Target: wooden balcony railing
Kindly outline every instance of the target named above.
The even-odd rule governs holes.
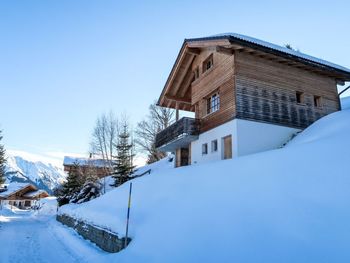
[[[186,117],[184,117],[179,120],[163,130],[156,135],[156,139],[155,144],[156,148],[158,148],[167,144],[173,141],[176,141],[182,138],[185,138],[189,136],[197,136],[199,135],[200,127],[200,121],[197,119]]]

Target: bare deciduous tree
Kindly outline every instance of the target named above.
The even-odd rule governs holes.
[[[147,163],[152,163],[161,159],[165,157],[166,153],[158,151],[155,147],[155,140],[156,134],[170,125],[174,120],[174,110],[157,106],[155,102],[149,106],[149,113],[144,120],[140,121],[137,125],[135,132],[136,136],[135,142],[139,149],[143,152],[147,154]]]
[[[112,111],[108,114],[103,114],[97,118],[95,126],[92,133],[92,139],[90,144],[91,152],[95,155],[97,155],[101,157],[105,160],[111,165],[113,160],[114,156],[116,156],[116,150],[114,146],[117,143],[118,137],[119,122],[118,119]]]

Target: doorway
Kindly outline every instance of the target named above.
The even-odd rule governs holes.
[[[175,155],[175,167],[186,166],[190,164],[190,148],[188,147],[184,147],[176,150]]]
[[[229,135],[222,138],[222,159],[231,159],[232,157],[232,135]]]

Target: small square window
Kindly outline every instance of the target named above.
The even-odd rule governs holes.
[[[218,141],[217,140],[213,140],[212,142],[211,140],[211,152],[217,152],[218,148]]]
[[[206,155],[208,152],[208,144],[206,143],[204,144],[202,144],[202,155]]]
[[[300,103],[304,103],[304,93],[302,92],[296,91],[296,102],[302,104]]]
[[[314,106],[317,107],[321,107],[321,97],[319,96],[314,96]]]
[[[210,55],[203,63],[202,71],[203,73],[207,71],[208,70],[213,67],[213,55]]]

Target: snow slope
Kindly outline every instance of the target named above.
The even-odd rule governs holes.
[[[8,154],[9,155],[7,158],[6,173],[7,183],[14,182],[18,182],[31,183],[35,185],[40,189],[43,189],[51,193],[54,188],[65,180],[66,175],[62,168],[55,165],[46,160],[42,161],[30,158],[29,155],[21,154],[23,155],[14,155]]]
[[[341,98],[341,105],[343,110],[348,109],[350,109],[350,96],[345,97]]]
[[[108,257],[108,262],[276,262],[333,262],[350,262],[350,222],[350,178],[349,167],[350,145],[350,110],[345,110],[330,115],[320,120],[301,133],[284,148],[234,159],[190,166],[174,169],[166,159],[153,165],[152,174],[133,180],[133,190],[129,231],[133,240],[126,250]],[[60,213],[65,213],[101,226],[124,235],[129,183],[107,193],[101,197],[80,205],[69,204],[60,208]],[[99,262],[107,262],[107,257],[102,257]]]

